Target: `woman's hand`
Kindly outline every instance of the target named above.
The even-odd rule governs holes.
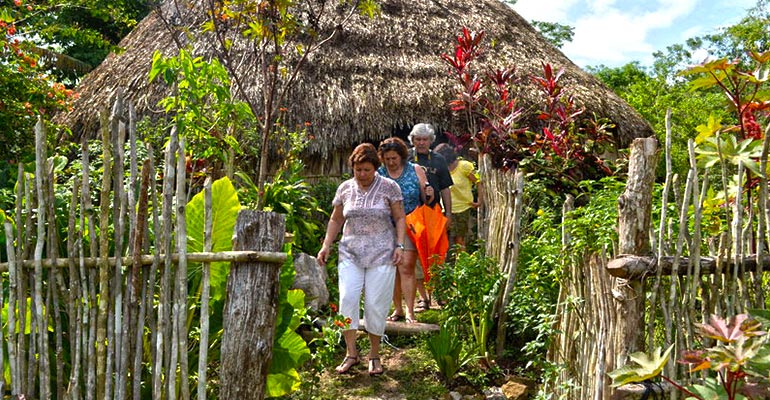
[[[431,203],[433,199],[435,196],[435,192],[433,187],[428,185],[426,185],[425,190],[425,192],[427,203]]]
[[[404,259],[404,254],[405,250],[399,247],[396,247],[394,251],[392,259],[395,266],[398,266]]]
[[[321,249],[319,251],[316,257],[318,262],[320,266],[325,266],[329,252],[329,246],[323,245]]]

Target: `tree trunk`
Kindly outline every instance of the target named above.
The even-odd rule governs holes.
[[[270,264],[258,262],[232,263],[227,283],[227,298],[223,318],[223,327],[224,331],[221,348],[221,389],[220,398],[250,400],[264,398],[266,390],[266,380],[272,353],[279,286],[279,280],[281,264]],[[280,214],[243,210],[238,215],[235,228],[234,250],[279,251],[283,245],[285,225],[284,216]]]

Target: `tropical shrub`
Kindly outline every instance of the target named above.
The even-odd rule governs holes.
[[[770,113],[770,96],[766,90],[768,81],[767,70],[770,60],[770,51],[763,53],[749,52],[753,65],[746,66],[737,61],[730,61],[726,59],[715,60],[684,70],[681,75],[696,77],[691,82],[692,90],[716,88],[723,92],[726,103],[725,108],[737,117],[737,123],[723,126],[720,119],[712,115],[707,123],[697,127],[698,134],[695,139],[697,155],[700,166],[710,168],[723,161],[735,168],[741,162],[753,175],[762,175],[757,160],[761,152],[761,145],[764,134],[757,118]],[[752,185],[750,176],[746,185]]]
[[[224,165],[232,165],[234,155],[241,152],[237,138],[232,132],[245,130],[254,123],[254,117],[247,103],[233,99],[230,90],[231,84],[227,69],[216,59],[207,59],[194,56],[188,49],[181,49],[176,57],[165,57],[157,50],[154,55],[149,76],[150,82],[158,80],[174,88],[174,93],[160,100],[159,105],[170,115],[169,124],[179,130],[186,140],[186,151],[191,161],[201,165],[191,169],[199,171],[208,163],[219,169]]]
[[[459,148],[471,142],[484,154],[489,155],[495,168],[505,170],[518,168],[527,172],[527,181],[542,180],[553,193],[576,193],[580,180],[595,179],[614,174],[614,167],[598,156],[613,147],[613,140],[608,130],[613,127],[608,121],[591,117],[582,117],[585,109],[578,104],[576,98],[559,82],[565,71],[543,63],[543,75],[524,77],[541,93],[542,101],[541,109],[535,112],[540,125],[530,128],[521,126],[520,122],[526,111],[518,105],[515,86],[525,84],[522,78],[515,75],[515,67],[481,71],[474,69],[475,61],[481,57],[486,50],[482,45],[485,31],[473,32],[463,27],[452,55],[442,54],[442,58],[450,67],[450,76],[456,80],[460,89],[455,99],[450,102],[450,109],[465,123],[465,131],[447,135]]]
[[[434,266],[432,270],[432,278],[429,284],[434,290],[436,297],[445,301],[444,308],[449,315],[455,316],[464,323],[462,332],[471,338],[473,345],[473,353],[477,356],[487,365],[492,365],[492,360],[488,350],[488,338],[494,324],[492,312],[503,283],[503,276],[498,269],[496,261],[485,256],[482,250],[470,254],[462,251],[457,254],[453,264],[442,267]]]
[[[741,399],[765,399],[770,390],[770,344],[766,331],[761,330],[763,325],[760,319],[764,319],[767,330],[770,314],[765,310],[751,312],[758,317],[740,314],[726,320],[713,314],[708,323],[697,324],[699,333],[703,339],[703,348],[683,351],[679,362],[689,366],[694,379],[692,384],[681,384],[661,374],[673,345],[661,354],[660,349],[649,355],[642,352],[634,353],[628,357],[634,362],[609,373],[615,387],[630,383],[647,381],[659,375],[689,398],[734,400]],[[699,371],[710,371],[705,378],[700,379]]]

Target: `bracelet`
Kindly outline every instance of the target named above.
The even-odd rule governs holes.
[[[399,243],[395,246],[398,248],[402,250],[402,251],[405,250],[404,244],[400,243]]]

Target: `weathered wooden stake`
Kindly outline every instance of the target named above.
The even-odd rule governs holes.
[[[244,262],[231,264],[227,285],[227,298],[223,315],[223,336],[221,348],[221,378],[220,399],[230,399],[251,400],[264,398],[269,364],[271,360],[279,289],[280,264],[273,264]],[[270,212],[259,212],[251,210],[242,210],[237,217],[235,228],[233,250],[248,250],[279,251],[283,246],[285,226],[285,219],[283,215]]]
[[[657,140],[653,138],[634,139],[631,148],[628,179],[625,191],[618,200],[618,225],[619,251],[623,254],[648,255],[650,251],[649,233],[651,221],[652,190],[655,178],[655,171],[657,160]],[[643,285],[641,281],[628,281],[619,278],[608,277],[614,281],[612,292],[615,304],[614,317],[609,322],[609,337],[606,362],[607,373],[626,364],[628,354],[642,349],[643,341],[644,300]],[[606,392],[604,398],[608,398]]]

